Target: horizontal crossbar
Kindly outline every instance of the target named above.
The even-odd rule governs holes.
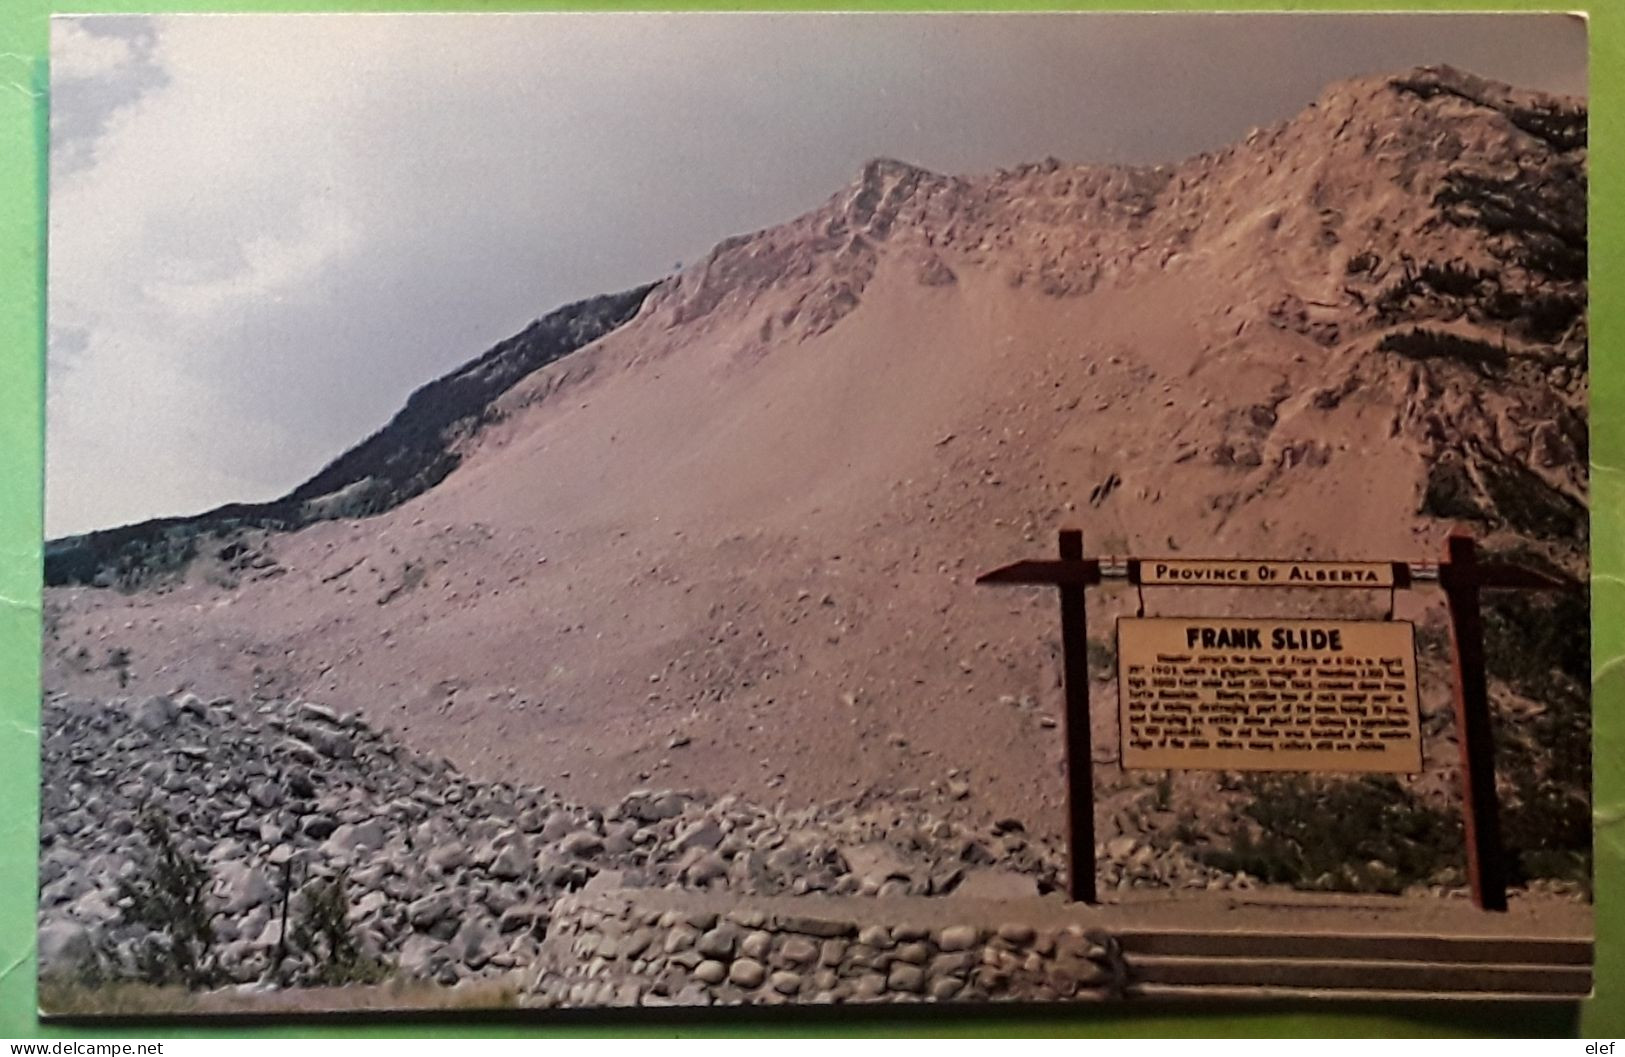
[[[1340,583],[1311,579],[1292,581],[1238,582],[1221,579],[1199,579],[1174,583],[1147,583],[1141,577],[1141,567],[1156,560],[1110,557],[1095,559],[1050,559],[1017,561],[977,577],[976,584],[1003,585],[1094,585],[1113,580],[1149,587],[1251,587],[1296,588],[1363,587],[1374,590],[1412,587],[1417,583],[1436,582],[1444,586],[1474,586],[1486,589],[1509,589],[1555,591],[1575,591],[1583,589],[1584,584],[1507,563],[1478,563],[1465,570],[1440,562],[1408,562],[1356,563],[1306,561],[1289,563],[1310,570],[1351,565],[1389,565],[1392,569],[1392,583],[1366,585],[1357,581]]]
[[[1094,559],[1066,560],[1023,560],[997,569],[977,577],[976,584],[1094,585],[1101,582],[1101,563]]]

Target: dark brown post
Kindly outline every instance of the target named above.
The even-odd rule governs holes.
[[[280,983],[283,978],[283,964],[287,954],[288,926],[288,919],[291,891],[291,881],[293,866],[293,860],[291,856],[282,863],[283,868],[280,930],[272,970],[272,978]]]
[[[1455,529],[1445,541],[1445,564],[1440,571],[1451,619],[1455,664],[1455,716],[1461,752],[1467,866],[1475,904],[1485,911],[1506,911],[1506,879],[1498,813],[1491,718],[1488,701],[1479,594],[1479,569],[1475,543],[1467,533]]]
[[[1097,903],[1091,733],[1088,695],[1090,678],[1087,657],[1086,587],[1081,583],[1060,583],[1066,754],[1068,801],[1068,828],[1069,898],[1090,904]],[[1082,561],[1084,551],[1081,530],[1062,530],[1059,536],[1059,555],[1062,561]]]
[[[1022,560],[978,576],[976,583],[991,585],[1054,585],[1061,593],[1063,680],[1066,707],[1065,730],[1068,825],[1068,898],[1087,903],[1097,902],[1094,836],[1092,759],[1088,690],[1086,588],[1101,582],[1100,561],[1083,557],[1083,539],[1079,530],[1063,529],[1059,535],[1059,560]]]

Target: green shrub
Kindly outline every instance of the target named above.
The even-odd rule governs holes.
[[[380,960],[365,955],[355,942],[348,920],[349,905],[346,872],[341,870],[332,877],[314,879],[305,886],[300,895],[300,915],[289,931],[288,941],[292,950],[310,955],[313,967],[298,983],[307,986],[335,986],[376,983],[390,976],[390,968]]]
[[[1575,881],[1590,889],[1592,828],[1588,778],[1591,772],[1591,719],[1588,597],[1583,593],[1537,596],[1524,593],[1489,594],[1484,610],[1486,664],[1490,674],[1541,706],[1540,711],[1523,723],[1497,722],[1495,733],[1503,834],[1513,883],[1542,878]]]
[[[124,905],[124,920],[150,929],[148,937],[135,948],[135,964],[127,967],[138,981],[161,986],[175,984],[194,989],[212,987],[219,979],[212,917],[206,901],[211,878],[205,866],[176,842],[169,819],[154,809],[142,812],[139,826],[148,846],[145,857],[137,861],[136,871],[118,882],[118,902]]]
[[[1301,889],[1396,893],[1413,884],[1432,881],[1461,866],[1463,851],[1460,820],[1422,802],[1389,776],[1368,777],[1352,780],[1322,779],[1296,775],[1249,776],[1242,784],[1254,799],[1242,810],[1254,826],[1238,830],[1230,849],[1208,851],[1201,857],[1214,867]]]

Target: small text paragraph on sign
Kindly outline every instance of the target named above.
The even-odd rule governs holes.
[[[1118,660],[1123,762],[1125,768],[1377,772],[1414,773],[1422,770],[1413,625],[1408,622],[1193,618],[1124,618],[1118,621]]]

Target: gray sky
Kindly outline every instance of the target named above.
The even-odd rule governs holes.
[[[728,235],[783,221],[834,194],[870,156],[894,156],[946,172],[982,171],[1053,155],[1067,161],[1160,163],[1225,144],[1254,126],[1290,116],[1337,78],[1445,61],[1517,85],[1584,93],[1585,27],[1567,16],[633,15],[206,16],[62,18],[53,21],[47,531],[51,536],[281,494],[387,420],[415,386],[466,361],[561,303],[657,278]]]

